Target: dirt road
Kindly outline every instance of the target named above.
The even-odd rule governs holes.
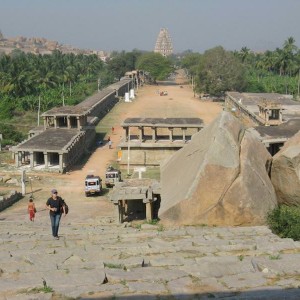
[[[90,197],[86,198],[84,194],[84,179],[87,174],[96,174],[104,178],[105,171],[108,165],[112,162],[116,160],[116,148],[123,134],[123,130],[120,125],[127,117],[197,117],[202,119],[205,124],[209,123],[219,114],[222,109],[220,104],[207,101],[202,101],[193,97],[193,93],[191,87],[187,85],[173,85],[160,84],[157,86],[144,86],[137,91],[137,97],[131,103],[119,102],[104,119],[102,119],[96,130],[105,134],[103,146],[97,148],[90,156],[86,162],[76,166],[67,174],[51,174],[39,175],[40,179],[32,181],[36,205],[38,209],[37,219],[43,220],[44,218],[48,218],[47,212],[43,211],[45,202],[49,195],[52,188],[57,188],[61,196],[66,199],[70,207],[70,214],[67,216],[68,222],[84,222],[90,219],[95,219],[113,215],[113,205],[107,200],[107,194],[97,197]],[[12,207],[1,213],[7,219],[18,217],[27,218],[26,211],[27,196]],[[113,148],[109,149],[105,142],[109,135],[111,139]],[[159,91],[167,91],[168,95],[163,97],[159,95]],[[114,133],[110,130],[114,126]],[[180,83],[180,77],[176,80]]]

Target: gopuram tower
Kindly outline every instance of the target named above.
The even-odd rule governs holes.
[[[165,28],[161,28],[155,46],[154,52],[162,54],[163,56],[167,56],[172,54],[173,52],[173,47],[172,43],[171,38],[167,29]]]

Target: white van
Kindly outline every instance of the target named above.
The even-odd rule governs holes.
[[[105,181],[106,188],[107,187],[113,187],[116,183],[121,181],[121,172],[119,170],[115,169],[114,168],[110,166],[107,170],[105,176],[106,176]]]
[[[100,194],[102,191],[102,179],[98,176],[91,175],[87,175],[85,181],[85,194],[88,198],[89,195],[100,195]]]

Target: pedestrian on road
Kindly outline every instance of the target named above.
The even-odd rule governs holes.
[[[109,145],[109,149],[112,149],[112,142],[113,141],[109,140],[108,145]]]
[[[114,127],[112,127],[112,134],[114,134]]]
[[[34,222],[35,214],[36,212],[35,203],[34,203],[32,198],[30,198],[28,204],[28,210],[30,221]]]
[[[62,213],[66,216],[66,213],[63,199],[59,196],[58,197],[58,193],[56,189],[52,189],[51,192],[51,197],[47,200],[46,205],[47,209],[49,209],[49,212],[52,230],[52,234],[54,238],[58,240],[59,238],[58,234],[59,226],[60,221]]]

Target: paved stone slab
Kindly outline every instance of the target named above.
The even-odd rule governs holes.
[[[213,277],[219,277],[236,274],[253,272],[253,267],[250,261],[247,257],[242,261],[239,260],[238,257],[234,257],[230,256],[226,257],[216,257],[210,256],[208,257],[195,258],[197,264],[193,266],[179,266],[179,269],[183,270],[188,273],[198,278]]]
[[[17,295],[18,290],[43,286],[42,278],[46,279],[48,285],[55,288],[55,292],[72,298],[93,299],[104,297],[115,299],[137,298],[147,294],[147,299],[157,299],[156,295],[163,299],[171,296],[175,299],[208,299],[212,297],[237,299],[242,294],[248,296],[248,291],[252,293],[262,288],[270,290],[281,290],[285,288],[296,288],[299,281],[300,244],[289,239],[281,239],[263,227],[240,228],[188,227],[169,229],[161,232],[156,229],[138,230],[134,228],[124,228],[112,224],[108,226],[93,224],[70,224],[64,227],[63,235],[59,241],[53,240],[49,232],[48,216],[44,224],[37,225],[35,235],[26,223],[0,223],[0,298],[6,293],[12,297]],[[126,270],[104,267],[104,262],[111,266],[124,265]],[[105,274],[108,281],[106,284],[101,284],[105,279]],[[275,259],[270,259],[271,254]],[[276,258],[279,253],[280,259]]]
[[[170,255],[164,256],[162,255],[154,257],[150,256],[149,261],[150,261],[150,265],[154,267],[161,267],[176,266],[180,266],[184,265],[184,260],[181,256],[180,254],[176,255],[173,254],[171,257]]]
[[[300,266],[300,253],[296,253],[298,254],[275,254],[271,256],[267,257],[256,257],[255,260],[260,270],[262,270],[266,268],[271,272],[275,274],[292,275],[294,275],[299,274]]]
[[[222,281],[228,288],[233,289],[240,289],[258,287],[262,287],[266,285],[267,285],[268,280],[264,276],[262,273],[254,272],[256,273],[251,272],[253,273],[246,273],[234,275],[226,276],[222,277]]]
[[[147,267],[143,268],[137,268],[133,269],[128,272],[123,270],[115,269],[107,269],[106,272],[109,282],[119,282],[124,280],[127,281],[146,281],[151,280],[154,282],[158,282],[162,280],[167,281],[177,279],[182,277],[186,277],[188,274],[185,272],[177,269],[167,269],[155,267]]]
[[[144,295],[150,294],[154,294],[159,295],[168,294],[168,291],[166,287],[163,283],[157,283],[153,284],[153,282],[142,282],[138,281],[140,282],[128,282],[127,284],[130,292],[136,293],[140,293]]]
[[[187,296],[191,294],[193,292],[191,289],[193,285],[193,281],[191,277],[183,277],[178,279],[172,280],[167,283],[167,287],[171,295],[176,299],[178,299],[178,295],[186,294]]]
[[[20,294],[13,296],[8,296],[4,299],[7,300],[51,300],[52,298],[52,293],[42,293],[32,294],[28,294],[22,293],[24,294]]]

